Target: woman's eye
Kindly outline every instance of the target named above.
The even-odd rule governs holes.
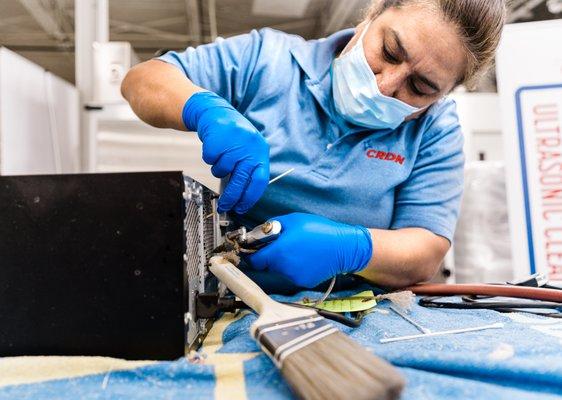
[[[410,85],[410,89],[412,92],[413,93],[418,96],[428,96],[428,94],[423,92],[420,90],[419,89],[414,82],[410,82],[409,87]]]
[[[416,85],[412,84],[410,84],[410,88],[412,89],[412,93],[413,93],[417,96],[427,96],[427,95],[416,87]]]
[[[385,44],[383,47],[383,56],[387,62],[394,64],[398,64],[399,62],[399,60],[390,52],[386,46]]]

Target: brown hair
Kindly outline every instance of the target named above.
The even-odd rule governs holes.
[[[506,19],[506,0],[373,0],[367,12],[367,18],[373,20],[386,10],[393,7],[399,7],[411,3],[425,3],[436,7],[448,21],[452,22],[457,28],[465,47],[467,55],[467,67],[457,83],[472,86],[484,74],[493,63],[495,52],[499,43],[502,29]]]

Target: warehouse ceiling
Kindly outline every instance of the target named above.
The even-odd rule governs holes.
[[[176,49],[211,41],[217,36],[228,37],[257,28],[268,26],[308,38],[321,37],[343,28],[353,26],[360,18],[371,0],[109,0],[110,30],[110,41],[130,41],[141,59],[148,59],[159,49]],[[74,82],[74,0],[0,0],[0,44],[13,50],[69,81]],[[510,20],[514,22],[562,18],[562,0],[512,0]]]

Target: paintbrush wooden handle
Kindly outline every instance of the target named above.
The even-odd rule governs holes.
[[[220,256],[215,256],[210,259],[210,271],[246,304],[259,314],[262,314],[267,307],[271,307],[276,302],[269,297],[262,289],[230,262]]]
[[[236,267],[220,255],[210,258],[210,271],[244,302],[261,315],[251,326],[250,332],[264,351],[281,371],[281,372],[299,399],[318,399],[397,400],[404,385],[403,379],[390,365],[372,354],[339,331],[313,310],[292,307],[274,301]]]
[[[281,304],[271,298],[255,283],[229,261],[220,256],[215,256],[210,259],[210,264],[209,268],[214,275],[222,282],[237,296],[246,304],[263,317],[260,321],[271,318],[286,318],[313,315],[317,313],[313,310],[301,309]]]

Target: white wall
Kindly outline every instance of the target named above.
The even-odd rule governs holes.
[[[6,48],[0,48],[0,173],[4,175],[24,174],[70,173],[79,171],[79,158],[78,93],[74,86],[46,71],[42,68]]]

